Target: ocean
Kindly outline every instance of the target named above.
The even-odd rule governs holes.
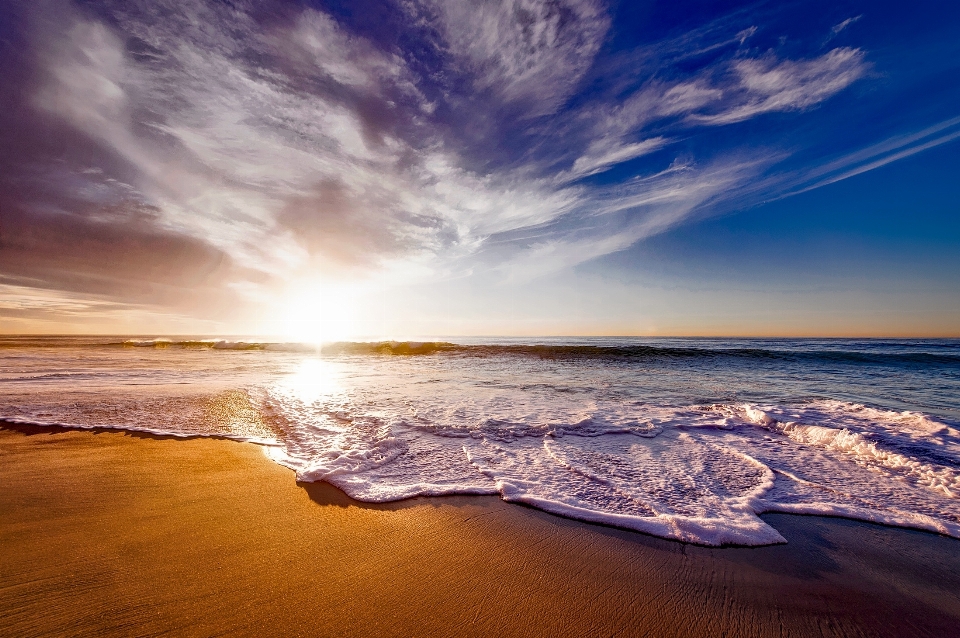
[[[327,481],[359,501],[386,502],[418,496],[489,494],[568,517],[705,545],[761,545],[784,542],[782,535],[758,516],[766,511],[831,515],[926,530],[960,538],[960,340],[740,339],[640,338],[446,339],[428,342],[339,343],[325,346],[216,338],[2,337],[0,341],[0,421],[43,426],[130,430],[177,437],[212,436],[258,443],[270,459],[295,471],[299,482]]]

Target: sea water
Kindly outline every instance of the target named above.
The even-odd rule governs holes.
[[[662,339],[454,339],[422,343],[342,343],[322,347],[246,340],[0,337],[0,420],[82,428],[114,428],[177,436],[218,436],[261,444],[269,458],[295,471],[298,481],[327,481],[357,500],[375,502],[451,494],[493,494],[564,516],[706,545],[783,543],[782,535],[757,516],[765,511],[824,514],[928,530],[960,538],[960,340]]]

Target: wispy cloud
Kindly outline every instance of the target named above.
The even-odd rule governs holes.
[[[699,123],[717,125],[739,122],[767,112],[804,110],[818,104],[847,87],[865,75],[869,67],[861,50],[850,48],[837,48],[817,58],[809,60],[779,60],[771,54],[758,59],[739,60],[733,64],[733,71],[739,81],[728,86],[725,93],[734,95],[727,100],[733,104],[717,113],[711,114],[692,114],[691,120]]]
[[[610,26],[610,19],[605,7],[598,0],[517,0],[491,1],[454,0],[410,5],[434,17],[443,39],[443,45],[461,72],[468,72],[477,91],[489,91],[508,102],[520,102],[527,110],[527,115],[544,115],[554,112],[568,98],[592,63]]]
[[[3,317],[5,332],[43,332],[57,334],[98,331],[105,325],[123,332],[142,334],[152,332],[159,334],[196,330],[200,325],[212,333],[230,328],[228,323],[200,319],[186,314],[178,314],[161,304],[132,304],[75,292],[21,285],[5,284],[0,279],[0,317]]]
[[[16,202],[17,216],[4,230],[10,250],[0,266],[20,283],[43,281],[45,287],[136,303],[174,298],[173,288],[202,291],[187,297],[200,306],[229,306],[315,272],[338,278],[410,263],[439,277],[485,267],[511,277],[528,278],[618,251],[738,195],[781,156],[764,145],[732,144],[704,157],[676,146],[707,129],[736,124],[766,113],[810,110],[867,75],[867,53],[845,46],[812,58],[791,58],[775,51],[756,53],[757,25],[740,18],[645,46],[636,69],[618,58],[617,81],[600,82],[598,61],[612,33],[608,7],[595,0],[414,1],[397,4],[404,26],[419,37],[417,48],[386,42],[316,8],[162,0],[75,5],[65,1],[29,7],[32,73],[18,90],[29,97],[23,127],[36,150],[55,128],[76,137],[70,153],[37,153],[5,182],[4,199]],[[53,239],[65,227],[86,242],[70,247]],[[142,263],[135,277],[120,274],[139,249]],[[881,159],[867,159],[836,174],[863,168]],[[636,169],[627,175],[610,170],[628,163]],[[46,265],[28,255],[47,255]]]
[[[667,138],[660,136],[633,143],[624,143],[620,140],[614,140],[602,138],[593,142],[584,154],[577,158],[571,170],[571,177],[579,178],[595,174],[617,164],[637,158],[663,148],[669,142]]]
[[[833,35],[837,35],[849,26],[854,23],[860,20],[863,17],[862,14],[844,20],[831,28],[831,32]]]
[[[795,175],[794,186],[780,197],[786,197],[802,193],[847,179],[882,167],[886,165],[960,138],[960,117],[954,117],[914,133],[896,136]],[[798,183],[803,185],[796,187]]]
[[[706,204],[719,198],[733,196],[737,190],[759,174],[772,159],[768,156],[751,158],[727,158],[704,165],[677,163],[655,174],[634,178],[623,183],[596,190],[588,201],[583,201],[568,214],[542,225],[494,235],[478,258],[505,274],[508,281],[515,283],[534,279],[629,247],[641,240],[663,232],[681,223]]]

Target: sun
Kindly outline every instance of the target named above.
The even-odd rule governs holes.
[[[289,293],[279,306],[279,320],[283,336],[292,341],[316,344],[348,340],[355,336],[356,313],[353,307],[353,295],[350,291],[322,285],[303,286]]]
[[[337,283],[313,280],[291,285],[276,302],[271,313],[275,333],[292,342],[316,344],[376,338],[382,330],[379,319],[384,311],[375,302],[377,296],[372,291],[357,283]]]

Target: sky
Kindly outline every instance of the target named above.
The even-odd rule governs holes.
[[[0,333],[245,334],[311,341],[481,335],[960,336],[960,4],[944,2],[605,2],[593,0],[118,1],[6,0],[0,14]]]

